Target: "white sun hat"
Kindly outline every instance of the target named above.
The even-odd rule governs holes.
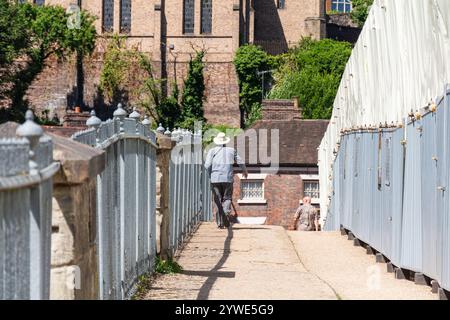
[[[231,140],[230,138],[225,135],[225,133],[221,132],[217,134],[217,135],[213,140],[216,145],[223,145],[228,144]]]

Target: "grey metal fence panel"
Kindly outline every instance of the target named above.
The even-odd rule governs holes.
[[[373,132],[370,133],[370,142],[369,146],[370,150],[365,151],[370,155],[370,169],[369,181],[368,183],[370,187],[369,191],[373,196],[371,200],[372,204],[370,208],[370,219],[365,220],[367,227],[367,229],[370,233],[369,239],[375,249],[382,251],[382,203],[383,199],[382,188],[383,182],[378,180],[382,178],[383,166],[382,158],[383,160],[382,137],[382,132]]]
[[[436,204],[438,216],[440,226],[437,229],[438,238],[437,239],[437,272],[440,285],[450,291],[450,202],[449,192],[450,184],[450,177],[449,173],[450,159],[450,101],[448,87],[446,87],[444,97],[441,102],[442,106],[437,111],[438,122],[437,127],[437,146],[439,147],[437,153],[437,164],[438,166],[436,195],[437,204]]]
[[[170,184],[169,188],[170,196],[169,206],[171,215],[170,224],[171,235],[170,240],[170,248],[173,254],[177,250],[196,228],[200,221],[210,221],[211,213],[211,196],[209,182],[209,177],[203,167],[202,147],[201,134],[197,133],[193,134],[184,130],[175,130],[172,134],[172,140],[177,141],[176,146],[172,152],[169,170],[169,176]]]
[[[16,133],[24,138],[0,139],[0,299],[49,299],[50,275],[52,192],[52,178],[59,168],[59,164],[53,161],[53,145],[51,139],[43,134],[42,129],[34,123],[31,111],[26,112],[26,122],[18,128]]]
[[[406,127],[407,141],[405,169],[404,196],[403,216],[402,225],[402,248],[401,265],[406,268],[412,270],[417,271],[421,270],[422,264],[422,230],[422,221],[421,216],[422,204],[421,191],[422,189],[420,175],[421,165],[420,161],[421,157],[421,136],[422,120],[412,122]]]
[[[441,195],[437,191],[437,187],[436,138],[437,118],[435,114],[432,114],[423,118],[421,129],[419,128],[421,132],[421,192],[422,201],[421,213],[423,214],[422,223],[423,267],[423,271],[431,277],[437,278],[438,274],[436,259],[437,255],[438,245],[437,241],[439,224],[438,219],[438,212],[436,206],[436,197]]]
[[[404,139],[404,129],[401,128],[393,131],[392,140],[392,174],[391,189],[390,189],[392,196],[392,209],[390,210],[391,228],[391,252],[386,252],[387,255],[395,265],[400,265],[401,255],[402,220],[403,212],[403,197],[404,175],[404,164],[405,148],[401,141]]]
[[[129,298],[134,292],[139,276],[153,271],[156,254],[156,141],[155,134],[145,125],[138,122],[139,116],[126,118],[126,113],[120,106],[115,113],[114,119],[102,123],[93,113],[88,122],[92,128],[71,136],[75,140],[105,150],[106,158],[105,170],[97,177],[97,217],[98,221],[97,230],[99,265],[100,299],[120,299]]]
[[[380,167],[381,167],[378,173],[378,184],[381,194],[380,200],[381,199],[380,207],[381,223],[380,241],[381,241],[380,251],[385,253],[389,258],[392,254],[392,221],[393,199],[392,165],[393,163],[393,131],[384,131],[379,134],[380,138],[379,143],[379,148],[381,149],[379,163]]]
[[[201,191],[202,195],[201,208],[203,215],[202,213],[201,221],[212,221],[213,217],[212,210],[212,193],[211,188],[210,177],[208,173],[204,168],[202,165],[201,172]]]
[[[450,197],[447,189],[450,184],[450,116],[449,93],[446,88],[444,96],[439,102],[436,112],[429,112],[419,119],[409,119],[409,123],[403,127],[362,130],[346,133],[341,137],[340,146],[333,167],[333,192],[330,201],[330,212],[325,225],[325,230],[336,230],[341,226],[353,232],[357,237],[366,242],[389,258],[396,266],[425,274],[438,281],[443,288],[450,290]]]

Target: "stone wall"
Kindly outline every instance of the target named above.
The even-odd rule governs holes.
[[[105,161],[104,152],[52,133],[47,132],[52,138],[54,145],[54,159],[61,162],[61,168],[54,179],[52,226],[51,278],[50,299],[98,299],[98,268],[96,246],[96,177],[104,168]]]
[[[169,229],[170,225],[169,198],[169,170],[170,156],[173,145],[171,139],[158,133],[157,138],[158,145],[157,156],[156,192],[156,224],[157,222],[156,233],[157,253],[159,253],[162,259],[166,259],[172,255],[169,246]]]

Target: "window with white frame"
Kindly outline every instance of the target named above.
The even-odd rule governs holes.
[[[264,180],[243,179],[245,180],[241,180],[241,200],[249,201],[256,200],[264,200]]]
[[[319,181],[305,181],[303,182],[304,186],[304,196],[307,196],[311,198],[312,199],[318,199],[320,198],[320,194]]]
[[[331,5],[331,9],[334,11],[342,12],[344,13],[348,13],[352,11],[352,1],[350,0],[332,0]]]

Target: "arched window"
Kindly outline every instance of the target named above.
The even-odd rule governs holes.
[[[194,11],[195,5],[195,0],[184,0],[183,9],[183,33],[194,33],[195,9]]]
[[[201,3],[201,33],[204,34],[210,34],[212,31],[212,0],[202,0]]]
[[[335,11],[346,13],[347,13],[351,12],[352,8],[352,4],[351,0],[332,0],[331,7],[332,10]]]
[[[102,26],[103,32],[111,32],[113,31],[114,23],[114,0],[103,0],[103,8],[102,13],[103,17],[102,22]]]

